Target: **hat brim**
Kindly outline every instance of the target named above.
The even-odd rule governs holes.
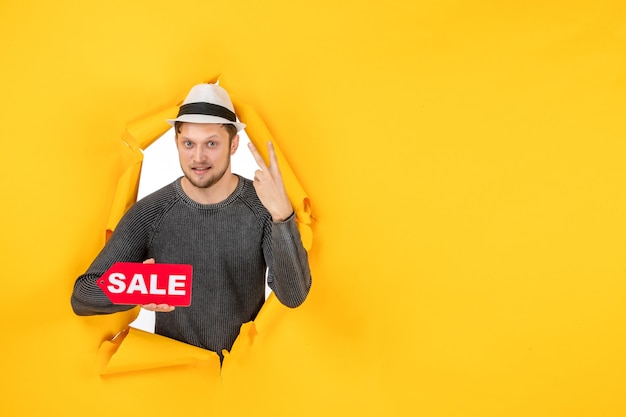
[[[188,123],[200,123],[223,124],[231,124],[236,127],[238,132],[244,129],[247,126],[243,123],[237,122],[233,122],[227,119],[216,116],[205,115],[197,114],[185,114],[180,116],[175,119],[167,119],[166,121],[173,127],[176,121]]]

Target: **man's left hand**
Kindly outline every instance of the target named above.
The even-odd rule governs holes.
[[[270,213],[274,222],[284,221],[292,215],[293,210],[284,186],[275,151],[272,143],[268,141],[269,168],[265,163],[262,157],[256,148],[251,142],[248,146],[251,152],[260,169],[255,172],[254,179],[254,186],[261,202]]]

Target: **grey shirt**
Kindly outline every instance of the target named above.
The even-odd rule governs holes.
[[[220,203],[205,205],[191,200],[183,191],[179,179],[137,202],[122,218],[108,242],[85,273],[76,280],[71,300],[72,307],[77,315],[107,314],[127,310],[134,306],[113,304],[95,282],[116,262],[140,262],[153,257],[157,263],[180,263],[193,265],[192,298],[190,307],[178,307],[171,313],[156,313],[156,333],[220,353],[224,349],[230,350],[242,324],[255,318],[265,300],[265,274],[268,267],[267,283],[282,304],[295,308],[305,300],[311,285],[311,278],[307,254],[302,245],[294,216],[283,222],[273,222],[269,213],[261,203],[250,180],[240,177],[238,186],[228,198]]]

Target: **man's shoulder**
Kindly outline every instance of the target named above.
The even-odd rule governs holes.
[[[176,183],[178,180],[164,186],[161,188],[148,194],[140,199],[132,206],[130,211],[139,212],[143,214],[149,212],[160,211],[161,209],[169,206],[178,199],[179,194],[176,189]]]
[[[260,200],[258,196],[254,187],[253,181],[245,177],[241,177],[242,184],[241,191],[238,197],[256,216],[264,219],[269,217],[269,213]]]
[[[176,185],[179,181],[178,179],[144,196],[144,197],[137,201],[137,203],[144,202],[144,201],[151,202],[159,201],[165,199],[169,199],[176,198],[177,193],[176,189]]]
[[[253,181],[249,179],[244,177],[240,177],[240,181],[242,182],[241,190],[238,197],[253,204],[261,204],[255,189],[254,186]]]

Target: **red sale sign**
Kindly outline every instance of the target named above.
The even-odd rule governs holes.
[[[138,305],[154,303],[159,304],[167,304],[173,306],[190,306],[191,299],[192,265],[183,264],[152,264],[117,262],[96,281],[98,285],[114,304],[134,304]]]

